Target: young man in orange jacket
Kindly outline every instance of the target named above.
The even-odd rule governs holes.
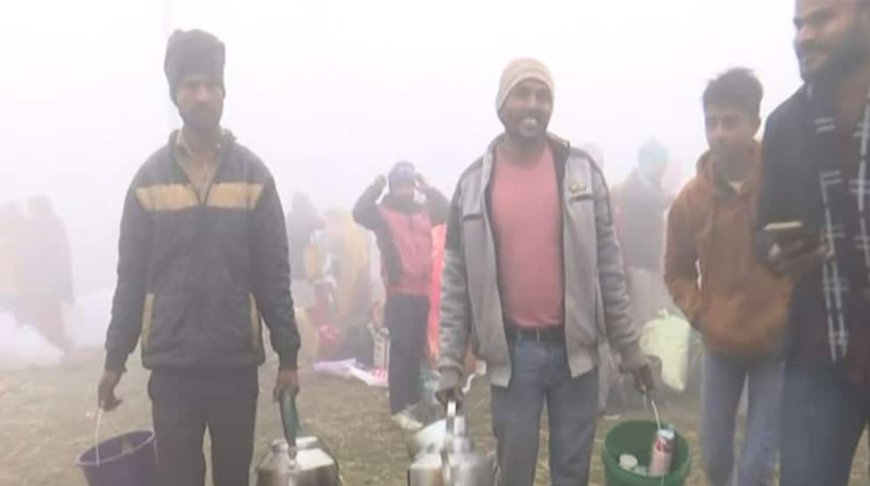
[[[668,220],[668,233],[665,263],[665,279],[674,300],[703,337],[706,349],[703,380],[702,444],[704,464],[710,483],[717,486],[731,484],[736,474],[737,485],[772,484],[777,450],[779,410],[782,382],[781,349],[789,288],[786,282],[773,276],[756,256],[753,237],[755,210],[760,178],[760,146],[754,139],[760,125],[761,84],[750,71],[733,68],[710,83],[703,98],[707,139],[710,149],[698,161],[696,177],[686,185],[672,206]],[[749,413],[742,455],[735,472],[734,448],[735,417],[744,386],[748,382]]]

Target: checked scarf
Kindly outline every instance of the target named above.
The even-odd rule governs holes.
[[[835,122],[835,99],[834,93],[813,89],[811,95],[814,116],[815,154],[823,206],[822,241],[833,255],[823,266],[822,280],[827,319],[827,333],[831,359],[835,363],[845,361],[851,337],[859,325],[866,326],[870,313],[870,219],[870,175],[868,171],[868,143],[870,139],[870,92],[866,100],[863,114],[856,128],[849,150],[856,150],[859,156],[857,168],[848,162],[848,154],[844,153]]]

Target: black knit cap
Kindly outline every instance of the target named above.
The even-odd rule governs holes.
[[[164,64],[164,69],[169,85],[171,99],[175,101],[176,90],[179,84],[184,77],[191,74],[203,74],[215,77],[223,86],[224,76],[225,54],[225,46],[215,35],[196,29],[187,31],[175,30],[168,40]]]

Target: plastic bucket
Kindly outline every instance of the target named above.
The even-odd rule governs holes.
[[[676,433],[671,471],[663,477],[652,477],[639,475],[633,472],[622,469],[619,465],[619,456],[623,454],[630,454],[636,456],[640,464],[649,464],[652,446],[655,434],[658,428],[655,422],[639,420],[623,422],[617,425],[607,433],[602,451],[602,456],[605,472],[606,486],[682,486],[691,470],[691,456],[688,443],[682,435]]]
[[[77,464],[82,470],[89,486],[155,486],[156,449],[153,431],[134,431],[102,442],[86,451],[78,457]],[[99,452],[99,461],[97,461],[97,452]]]

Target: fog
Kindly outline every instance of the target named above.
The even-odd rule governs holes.
[[[329,0],[302,2],[254,0],[35,0],[6,3],[0,26],[0,95],[4,112],[0,120],[0,202],[20,201],[37,194],[48,195],[67,224],[73,249],[75,283],[79,292],[110,286],[114,280],[115,249],[122,197],[136,169],[179,123],[169,97],[162,65],[166,36],[173,28],[202,28],[216,33],[227,45],[225,125],[270,165],[286,203],[292,190],[306,190],[318,206],[349,206],[374,176],[402,158],[412,161],[435,185],[450,193],[458,175],[500,130],[493,104],[501,67],[518,54],[537,56],[550,66],[556,81],[555,110],[551,130],[578,145],[592,141],[604,150],[609,181],[618,183],[632,167],[637,146],[653,136],[668,145],[683,179],[691,175],[696,158],[705,146],[699,97],[708,79],[727,68],[740,65],[755,69],[766,86],[765,113],[796,89],[799,80],[791,47],[791,1],[740,0],[585,1],[581,0],[518,2],[490,0],[428,2]]]

